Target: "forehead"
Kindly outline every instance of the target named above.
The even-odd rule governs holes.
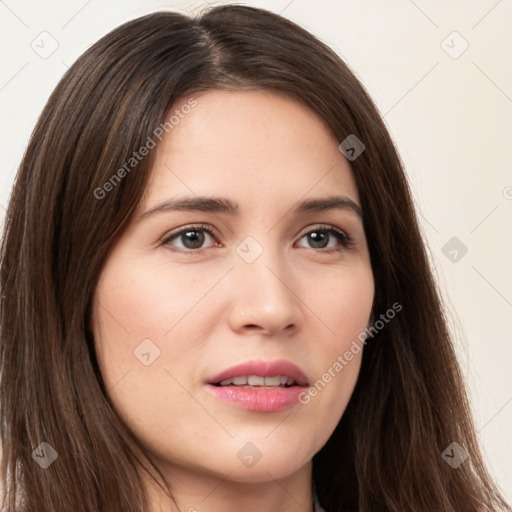
[[[264,197],[266,201],[278,201],[282,203],[288,196],[296,200],[311,193],[315,195],[339,192],[358,202],[358,194],[349,163],[338,149],[338,142],[321,118],[305,105],[285,95],[268,90],[248,91],[219,91],[215,90],[193,96],[197,103],[194,108],[181,109],[191,98],[182,99],[174,105],[167,117],[174,115],[172,128],[164,136],[157,148],[144,206],[167,199],[171,195],[234,195],[251,202]]]

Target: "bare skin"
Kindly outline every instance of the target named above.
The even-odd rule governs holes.
[[[350,165],[338,149],[338,142],[314,113],[292,99],[267,91],[236,92],[211,91],[196,96],[198,106],[180,121],[158,146],[150,182],[136,217],[111,252],[101,274],[95,294],[93,325],[98,361],[113,403],[170,483],[181,511],[211,512],[238,510],[249,512],[303,512],[312,510],[312,459],[329,438],[343,414],[357,380],[363,351],[358,352],[342,370],[333,374],[332,367],[368,324],[374,295],[374,282],[362,220],[351,207],[295,214],[293,210],[300,201],[339,195],[361,206]],[[244,409],[219,399],[209,391],[207,380],[227,368],[251,360],[287,360],[302,369],[311,386],[331,368],[330,381],[306,404],[297,402],[281,411],[263,412]],[[141,214],[172,198],[221,197],[239,204],[238,214],[191,211],[164,211],[137,221]],[[155,511],[178,511],[164,495],[148,484]],[[160,355],[147,367],[133,354],[142,341],[150,339],[146,349],[152,359],[159,349]],[[250,467],[242,459],[240,449],[254,444],[261,458]],[[336,234],[325,229],[335,227],[354,242],[348,246]],[[183,229],[195,232],[195,239],[185,237]],[[260,254],[250,263],[246,257]],[[204,224],[211,235],[197,225]]]

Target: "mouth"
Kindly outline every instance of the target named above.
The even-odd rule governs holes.
[[[260,388],[264,387],[269,388],[286,388],[298,385],[294,378],[279,375],[275,376],[266,377],[254,375],[248,376],[240,376],[226,379],[212,385],[222,387],[231,386],[249,388]]]
[[[208,391],[223,402],[236,407],[257,412],[277,412],[291,407],[297,403],[299,394],[307,388],[308,380],[303,371],[295,365],[287,361],[260,361],[250,361],[230,368],[213,377],[206,382]]]

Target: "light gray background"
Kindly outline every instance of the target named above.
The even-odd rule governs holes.
[[[334,48],[364,83],[381,111],[405,163],[430,251],[447,304],[462,366],[467,379],[479,437],[491,469],[508,500],[512,500],[512,384],[510,364],[512,357],[512,228],[512,170],[510,153],[512,137],[512,32],[512,0],[446,1],[407,0],[369,1],[343,0],[271,0],[239,2],[271,9],[304,26]],[[122,22],[156,10],[196,11],[206,2],[161,2],[149,0],[68,0],[64,1],[0,0],[0,225],[3,220],[14,175],[38,116],[61,75],[85,49]],[[469,250],[462,257],[461,242]],[[455,246],[445,245],[456,236]]]

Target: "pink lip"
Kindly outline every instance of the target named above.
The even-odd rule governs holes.
[[[252,361],[231,367],[208,380],[207,385],[207,390],[219,399],[236,407],[257,412],[277,412],[289,408],[297,403],[300,393],[305,390],[308,383],[307,378],[302,370],[292,363],[282,360],[276,361]],[[213,385],[223,380],[243,375],[253,375],[268,377],[279,375],[293,378],[298,385],[283,388],[251,388],[231,386],[219,386]]]
[[[227,369],[206,381],[211,384],[215,384],[227,379],[239,376],[251,375],[255,375],[263,377],[270,377],[280,375],[293,378],[299,386],[306,386],[308,383],[307,377],[301,369],[288,361],[282,360],[270,361],[256,360],[240,364]]]

